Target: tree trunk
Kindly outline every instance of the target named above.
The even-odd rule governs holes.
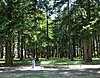
[[[46,12],[47,21],[46,26],[47,24],[47,47],[46,58],[49,59],[49,46],[48,48],[49,44],[49,40],[48,42],[49,38],[48,34],[49,36],[48,32],[49,34],[48,29],[49,29],[48,22],[48,9]]]
[[[28,58],[30,58],[30,46],[28,44]]]
[[[15,44],[14,39],[13,37],[12,46],[12,51],[11,49],[12,53],[12,59],[14,59],[15,55],[14,50],[15,52]]]
[[[68,27],[69,25],[68,29],[69,33],[69,50],[68,55],[69,59],[73,60],[73,54],[72,41],[72,34],[71,27],[72,29],[71,22],[71,15],[70,17],[69,15]],[[68,0],[68,14],[70,15],[70,0]]]
[[[75,36],[73,36],[73,56],[76,57],[76,51],[75,46],[76,48],[75,40]]]
[[[24,58],[26,58],[26,49],[27,51],[25,39],[24,40],[24,52],[25,50],[24,54]]]
[[[11,45],[11,40],[8,40],[6,43],[6,49],[5,58],[5,62],[6,66],[11,66],[12,64],[12,58]]]
[[[99,56],[99,50],[98,46],[99,48],[98,43],[98,35],[96,38],[96,46],[97,56],[99,59],[100,54]]]
[[[99,35],[100,32],[98,33],[99,37],[98,35],[98,47],[99,57],[100,55],[100,41],[99,43],[100,39],[100,33]]]
[[[92,62],[92,44],[90,40],[90,43],[88,45],[88,55],[87,53],[88,57],[88,62]]]
[[[3,52],[4,48],[2,44],[1,46],[1,58],[3,58],[3,54],[5,54]]]
[[[82,59],[83,53],[83,49],[81,41],[81,38],[79,41],[80,47],[81,57]]]
[[[85,58],[84,57],[85,62],[92,62],[92,45],[91,41],[92,43],[91,39],[92,41],[91,36],[88,41],[89,42],[84,42],[84,48],[85,46],[84,51],[84,56]],[[88,24],[90,21],[90,0],[87,0],[87,9],[86,7],[87,16]],[[83,34],[88,34],[86,33],[85,33]],[[89,33],[89,35],[90,35],[90,34]]]
[[[12,52],[11,51],[12,43],[11,38],[12,40],[11,36],[12,38],[12,9],[13,11],[12,6],[12,0],[7,0],[7,11],[6,9],[7,16],[9,23],[7,26],[8,28],[7,37],[8,35],[6,43],[6,48],[5,59],[5,63],[7,66],[11,66],[13,64],[12,61]]]
[[[33,46],[33,50],[32,55],[34,59],[35,57],[35,48]],[[41,51],[41,59],[43,55],[43,54]]]
[[[84,61],[87,62],[88,62],[88,59],[87,54],[88,56],[87,49],[87,45],[88,44],[84,43]]]
[[[70,47],[69,50],[70,50],[70,59],[71,59],[71,61],[73,61],[73,48],[72,48],[72,39],[70,39],[69,45],[70,44]],[[71,37],[70,37],[71,38]]]
[[[39,61],[39,57],[38,59],[39,54],[37,46],[38,46],[37,43],[37,41],[35,46],[36,46],[35,52],[36,54],[36,61]]]
[[[18,30],[18,41],[17,46],[18,56],[16,57],[20,58],[20,32]]]
[[[24,37],[22,35],[21,42],[21,53],[20,60],[23,60],[23,43]]]
[[[92,50],[93,48],[93,53],[92,57],[96,57],[95,48],[95,40],[94,38],[92,42],[93,43],[93,47]]]

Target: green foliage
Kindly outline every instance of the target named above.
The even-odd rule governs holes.
[[[91,21],[89,25],[85,26],[83,26],[83,29],[81,31],[81,39],[82,37],[83,41],[86,41],[88,43],[90,40],[91,39],[96,36],[94,35],[97,35],[98,31],[99,28],[100,30],[100,26],[98,24],[99,19],[97,17],[95,20]]]

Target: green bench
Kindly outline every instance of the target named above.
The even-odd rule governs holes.
[[[50,61],[41,61],[40,66],[43,67],[54,67],[54,62]]]

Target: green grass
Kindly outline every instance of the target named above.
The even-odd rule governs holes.
[[[18,66],[23,65],[21,66],[26,65],[31,65],[31,59],[27,59],[21,60],[17,58],[16,57],[13,61],[13,65],[16,66]],[[4,59],[0,59],[0,66],[5,66],[5,60]]]
[[[17,74],[7,73],[8,74],[4,73],[6,74],[2,74],[1,73],[0,78],[100,78],[100,74],[98,73],[92,74],[94,73],[66,73],[68,72],[63,73],[65,72],[59,73],[51,72],[53,73],[49,72],[44,72],[46,73],[29,73],[23,74],[25,73],[21,74]]]
[[[64,58],[52,58],[48,59],[44,58],[40,58],[39,61],[36,61],[36,65],[40,65],[40,62],[43,61],[52,61],[56,64],[54,65],[74,65],[87,64],[81,59],[75,58],[75,60],[73,61],[68,60],[70,59]],[[31,65],[31,63],[32,59],[25,59],[21,61],[20,59],[16,58],[13,60],[13,64],[14,66],[27,65]],[[93,58],[93,62],[91,63],[87,63],[90,64],[94,64],[92,65],[100,64],[100,58]],[[5,62],[5,60],[4,59],[0,59],[0,66],[2,66]]]
[[[56,65],[74,65],[87,64],[91,64],[95,65],[98,64],[96,65],[100,64],[100,58],[95,58],[91,59],[94,60],[90,63],[85,63],[82,59],[76,58],[74,58],[74,61],[70,61],[69,59],[65,58],[51,58],[48,60],[46,61],[51,61],[55,62]]]
[[[66,58],[51,58],[48,60],[46,61],[51,61],[55,62],[55,65],[75,65],[84,64],[84,60],[83,62],[80,58],[80,61],[79,59],[72,61],[71,61]]]

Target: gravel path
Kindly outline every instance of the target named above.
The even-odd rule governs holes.
[[[14,67],[0,67],[0,78],[4,78],[4,75],[10,75],[8,74],[15,76],[13,75],[17,76],[25,74],[33,74],[31,73],[37,74],[42,73],[49,74],[52,73],[50,74],[55,73],[61,73],[59,74],[64,73],[72,73],[74,74],[77,73],[75,74],[84,73],[82,74],[86,73],[85,74],[89,73],[92,74],[90,73],[94,74],[98,74],[98,77],[96,78],[100,78],[100,73],[99,75],[100,71],[100,65],[80,65],[82,66],[78,65],[69,65],[71,66],[66,66],[54,68],[42,68],[44,67],[41,68],[40,66],[36,66],[34,69],[30,66],[26,66]],[[9,76],[8,78],[10,78]]]
[[[34,69],[30,66],[26,66],[12,67],[0,67],[0,73],[8,73],[6,72],[11,73],[19,73],[24,72],[22,73],[33,72],[40,72],[45,71],[49,71],[53,72],[51,71],[58,72],[82,72],[95,73],[100,73],[100,65],[68,65],[70,66],[66,66],[54,68],[45,68],[38,66],[37,65]]]

